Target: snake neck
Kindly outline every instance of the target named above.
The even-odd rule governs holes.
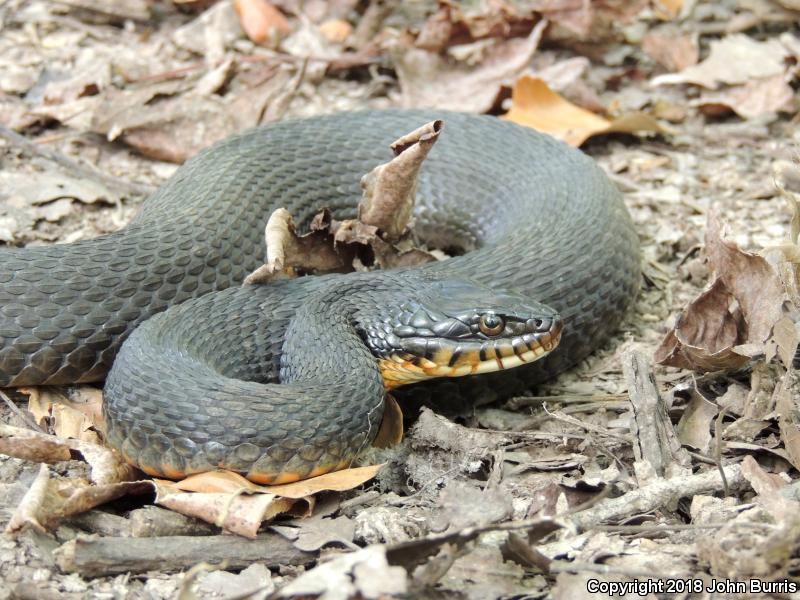
[[[367,446],[378,432],[383,412],[385,393],[383,380],[375,358],[358,333],[357,308],[361,299],[347,292],[352,283],[345,280],[337,280],[310,294],[296,311],[286,330],[280,361],[280,384],[301,387],[307,392],[308,397],[327,404],[358,405],[361,419],[367,424],[362,445]]]

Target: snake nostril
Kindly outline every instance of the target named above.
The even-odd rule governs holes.
[[[541,319],[534,319],[533,324],[537,332],[548,332],[552,327],[554,323],[553,319],[547,318]]]

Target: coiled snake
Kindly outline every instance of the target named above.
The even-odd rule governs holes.
[[[591,159],[551,138],[492,117],[428,111],[393,110],[342,114],[281,123],[231,137],[188,161],[143,206],[137,217],[121,231],[92,240],[63,245],[3,250],[0,254],[0,386],[11,386],[99,381],[107,376],[104,410],[110,443],[147,472],[170,477],[221,467],[240,471],[255,481],[280,483],[346,466],[377,432],[386,388],[432,376],[478,372],[528,362],[552,349],[565,322],[560,346],[543,360],[508,371],[421,383],[404,388],[412,396],[492,398],[512,394],[579,361],[610,336],[636,293],[639,276],[638,241],[618,192]],[[324,205],[338,218],[352,218],[360,196],[359,177],[390,157],[388,143],[434,117],[446,120],[446,131],[422,168],[415,214],[415,233],[432,246],[464,250],[464,255],[413,269],[304,278],[269,285],[238,287],[245,276],[263,262],[263,226],[274,208],[285,206],[302,226]]]

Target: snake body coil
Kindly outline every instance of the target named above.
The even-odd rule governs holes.
[[[377,433],[385,387],[368,351],[346,328],[364,307],[391,304],[408,292],[453,277],[465,277],[492,288],[511,289],[556,309],[566,322],[561,344],[548,358],[512,371],[410,386],[408,394],[490,398],[511,394],[580,360],[610,336],[635,295],[639,276],[638,241],[617,190],[588,157],[548,137],[492,117],[425,111],[385,111],[341,114],[282,123],[244,133],[221,142],[188,162],[144,204],[138,216],[123,230],[100,238],[66,245],[4,250],[0,255],[0,386],[10,386],[98,381],[109,373],[105,391],[109,440],[148,472],[171,476],[223,466],[274,481],[308,476],[345,465]],[[263,226],[274,208],[286,207],[302,227],[324,205],[338,218],[355,217],[360,176],[391,157],[386,144],[433,118],[444,118],[447,128],[422,169],[415,213],[415,232],[432,246],[465,249],[465,255],[415,269],[291,280],[267,286],[235,287],[263,261]],[[300,344],[304,365],[295,364],[285,345]]]

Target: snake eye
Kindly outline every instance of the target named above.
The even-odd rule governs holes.
[[[503,318],[493,313],[486,313],[481,316],[479,322],[479,328],[482,333],[486,335],[493,336],[497,335],[503,331],[505,326],[505,322]]]

